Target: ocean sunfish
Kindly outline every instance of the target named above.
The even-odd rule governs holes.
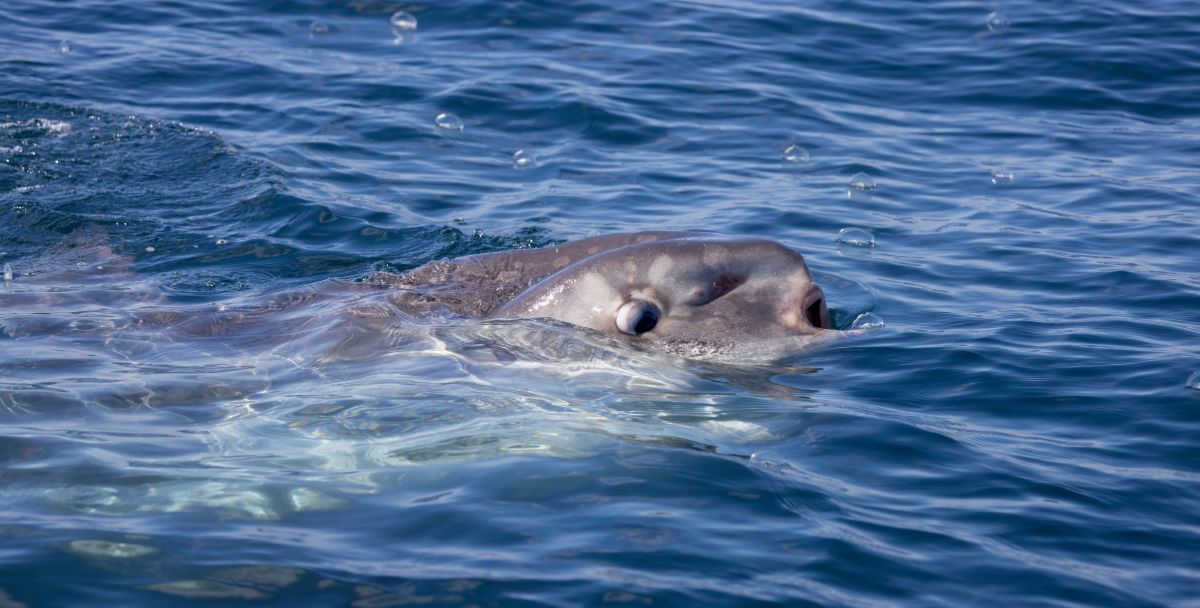
[[[808,343],[839,333],[832,328],[824,293],[814,280],[801,254],[777,242],[762,238],[725,236],[691,232],[642,232],[599,236],[537,249],[521,249],[431,262],[401,275],[379,273],[372,282],[400,288],[394,300],[399,307],[411,309],[423,303],[438,306],[457,314],[487,318],[549,318],[620,337],[639,345],[690,356],[727,356],[776,357],[795,352]]]
[[[369,323],[368,317],[427,316],[438,313],[483,319],[547,318],[600,332],[635,345],[690,357],[747,360],[774,359],[797,352],[810,343],[843,333],[832,327],[824,293],[815,282],[801,254],[769,239],[688,232],[644,232],[604,235],[537,249],[520,249],[434,261],[401,274],[378,272],[365,282],[332,281],[194,309],[171,306],[156,289],[138,282],[114,290],[115,277],[128,277],[129,260],[112,254],[102,230],[81,230],[39,260],[45,272],[25,272],[37,281],[16,292],[0,294],[0,303],[12,313],[0,318],[0,334],[12,336],[79,329],[82,323],[75,314],[54,315],[49,312],[83,306],[105,309],[140,300],[138,311],[125,320],[104,314],[104,327],[142,329],[173,328],[194,336],[297,336],[303,327],[337,327],[337,318],[348,323]]]

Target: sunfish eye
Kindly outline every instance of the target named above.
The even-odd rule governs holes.
[[[659,309],[655,304],[642,300],[633,300],[623,304],[616,313],[615,322],[617,329],[623,333],[631,335],[640,335],[653,329],[657,324],[661,314]]]

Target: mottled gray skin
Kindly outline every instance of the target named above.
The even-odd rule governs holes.
[[[779,356],[794,352],[815,339],[833,334],[824,297],[800,254],[772,240],[681,232],[643,232],[594,237],[547,248],[484,254],[429,264],[385,282],[408,288],[396,296],[396,304],[409,309],[422,302],[471,316],[550,318],[621,337],[635,343],[692,356]],[[630,302],[655,308],[656,321],[649,331],[632,333],[619,327],[619,311]]]

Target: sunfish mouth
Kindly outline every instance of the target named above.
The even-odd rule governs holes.
[[[822,289],[817,284],[811,284],[806,292],[802,301],[802,308],[805,319],[809,326],[818,329],[832,329],[825,297]]]

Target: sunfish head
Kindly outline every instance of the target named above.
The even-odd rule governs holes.
[[[552,318],[625,338],[631,341],[692,357],[711,358],[776,358],[795,352],[808,343],[833,334],[823,290],[815,284],[801,254],[767,239],[693,236],[633,244],[604,251],[572,263],[528,288],[490,315],[496,317],[533,317]]]

